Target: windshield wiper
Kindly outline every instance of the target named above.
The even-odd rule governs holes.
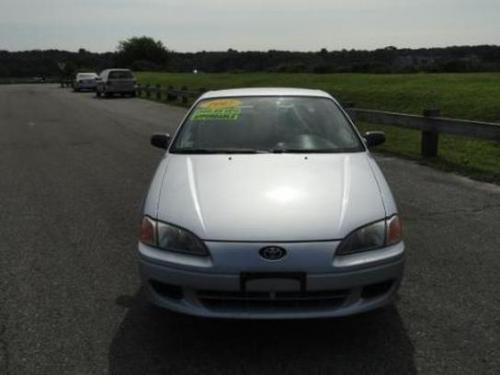
[[[215,149],[193,148],[186,148],[184,149],[174,149],[171,153],[190,154],[252,154],[265,153],[269,153],[269,151],[263,150],[239,148],[231,149]]]
[[[270,152],[275,153],[334,153],[343,152],[338,150],[340,149],[294,149],[279,148],[275,149],[271,149]]]

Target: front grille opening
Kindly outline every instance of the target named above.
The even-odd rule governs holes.
[[[362,298],[367,299],[375,298],[381,296],[385,294],[390,290],[394,283],[394,280],[390,280],[379,283],[373,284],[371,284],[364,287],[363,286],[362,293]]]
[[[183,291],[181,287],[165,283],[160,282],[155,280],[150,280],[150,284],[156,293],[157,293],[164,297],[177,300],[181,300],[183,297]]]
[[[251,310],[272,311],[278,309],[329,309],[337,307],[343,304],[349,294],[348,290],[315,291],[307,292],[253,292],[231,291],[208,291],[198,291],[198,298],[207,308],[216,309]]]

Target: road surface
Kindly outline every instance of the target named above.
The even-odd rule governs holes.
[[[139,99],[95,99],[92,94],[78,94],[50,85],[0,86],[0,375],[45,374],[135,374],[263,374],[499,374],[500,368],[500,188],[433,170],[408,161],[384,157],[378,159],[396,195],[405,222],[408,257],[406,276],[395,307],[346,319],[311,321],[231,321],[205,320],[177,315],[152,308],[144,302],[137,273],[135,251],[140,204],[162,151],[148,146],[149,135],[155,132],[173,132],[185,110]]]

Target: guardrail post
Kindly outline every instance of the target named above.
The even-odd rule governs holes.
[[[158,84],[156,86],[156,98],[157,100],[161,100],[161,86],[162,85]]]
[[[183,104],[187,104],[188,100],[188,97],[187,92],[186,92],[182,94],[182,102]],[[180,89],[183,91],[187,91],[188,90],[187,86],[184,86]]]
[[[172,101],[176,100],[176,95],[171,91],[174,89],[170,84],[167,89],[167,101]]]
[[[421,134],[422,134],[421,139],[421,155],[424,157],[436,157],[438,154],[438,143],[439,139],[438,132],[434,129],[430,129],[428,130],[423,130]],[[428,109],[423,111],[423,116],[431,118],[434,117],[440,117],[440,109]]]
[[[149,98],[151,93],[150,86],[151,85],[147,84],[146,83],[145,88],[146,97]]]

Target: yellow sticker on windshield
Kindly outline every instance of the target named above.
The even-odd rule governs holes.
[[[223,108],[219,109],[207,108],[201,108],[196,110],[191,120],[198,121],[217,120],[238,120],[241,113],[241,108]]]
[[[201,104],[200,107],[202,108],[221,109],[228,108],[232,108],[241,106],[241,102],[240,100],[232,99],[218,99],[216,100],[208,101]]]

